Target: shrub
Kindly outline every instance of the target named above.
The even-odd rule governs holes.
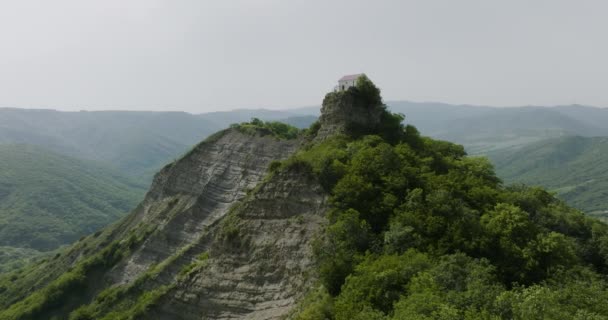
[[[297,138],[301,131],[301,130],[293,126],[283,123],[276,121],[272,121],[266,122],[261,120],[257,118],[252,118],[251,122],[245,122],[238,124],[232,124],[231,127],[240,131],[247,134],[252,134],[269,135],[279,139],[283,139],[288,140]]]
[[[366,100],[369,105],[374,106],[382,105],[382,100],[380,90],[366,75],[363,75],[358,78],[356,82],[355,87],[360,96],[361,97]]]

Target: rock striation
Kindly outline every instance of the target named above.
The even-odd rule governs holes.
[[[301,140],[284,141],[268,137],[247,136],[233,129],[200,145],[180,161],[163,169],[155,178],[152,186],[137,215],[141,217],[137,223],[152,223],[158,225],[157,232],[153,233],[130,258],[123,261],[108,274],[111,283],[125,284],[133,281],[153,266],[170,259],[161,276],[147,286],[153,288],[163,285],[173,285],[171,290],[145,314],[144,319],[279,319],[287,314],[306,291],[307,284],[315,279],[306,274],[312,267],[312,238],[323,224],[326,208],[326,195],[316,181],[306,174],[286,172],[273,175],[264,181],[270,161],[283,159],[294,153]],[[208,256],[203,267],[183,276],[184,267],[191,265],[203,254]],[[181,250],[179,257],[171,258]]]
[[[301,141],[295,140],[280,140],[267,136],[253,136],[242,133],[235,129],[229,129],[218,133],[197,146],[180,160],[163,168],[155,177],[149,192],[140,206],[132,213],[134,217],[126,229],[135,228],[139,225],[153,225],[157,231],[150,235],[128,260],[122,262],[111,271],[111,283],[129,283],[135,279],[152,265],[163,261],[185,246],[197,241],[206,229],[224,216],[233,205],[244,199],[248,191],[260,183],[265,176],[271,161],[283,159],[294,153]]]
[[[308,274],[313,265],[312,248],[313,237],[324,223],[324,214],[326,210],[326,198],[321,187],[309,177],[296,173],[287,173],[274,176],[268,181],[263,183],[256,192],[231,213],[235,229],[239,232],[228,239],[222,233],[225,225],[219,224],[210,229],[210,237],[205,237],[195,245],[209,253],[209,257],[204,267],[188,276],[164,297],[156,307],[146,314],[148,319],[281,319],[295,306],[299,299],[307,290],[314,278]],[[199,253],[192,251],[187,259],[193,259]]]

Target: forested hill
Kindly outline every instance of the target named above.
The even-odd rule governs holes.
[[[572,135],[587,136],[608,136],[608,125],[600,120],[608,119],[608,109],[580,106],[534,107],[511,107],[501,108],[433,103],[423,103],[395,101],[388,103],[392,112],[400,112],[406,115],[405,122],[416,126],[423,132],[432,137],[463,144],[469,153],[479,154],[501,149],[521,146],[549,138]]]
[[[116,111],[92,112],[62,112],[45,110],[0,109],[0,143],[23,144],[38,145],[62,154],[83,159],[105,162],[109,166],[113,166],[134,177],[150,176],[164,164],[171,161],[190,148],[193,144],[219,129],[215,124],[205,119],[181,112],[138,112]]]
[[[574,136],[550,139],[532,144],[516,150],[505,150],[488,154],[497,168],[497,173],[508,183],[521,183],[544,186],[558,193],[558,196],[570,204],[591,214],[605,216],[608,211],[608,137],[597,137],[593,138]]]
[[[402,125],[403,118],[386,110],[377,87],[363,76],[352,89],[326,94],[319,122],[304,130],[258,120],[240,124],[214,134],[178,160],[164,167],[156,176],[145,200],[124,220],[86,238],[47,261],[43,261],[0,278],[0,319],[14,320],[35,319],[235,319],[364,320],[446,319],[471,320],[500,319],[608,319],[608,225],[569,207],[541,188],[503,186],[486,159],[466,156],[463,146],[422,136],[415,127]]]
[[[61,245],[73,242],[84,235],[89,234],[118,219],[133,208],[143,197],[145,185],[126,177],[119,172],[96,163],[72,158],[37,147],[24,145],[0,145],[0,246],[7,246],[45,251],[54,249]]]

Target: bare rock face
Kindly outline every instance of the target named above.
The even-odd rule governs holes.
[[[327,94],[324,99],[319,120],[321,126],[316,137],[317,141],[322,140],[334,134],[346,134],[350,133],[354,130],[361,130],[372,129],[378,126],[383,111],[381,105],[369,105],[366,100],[358,96],[355,89],[352,88],[346,91],[332,92]]]
[[[204,237],[197,245],[200,249],[187,254],[189,260],[194,260],[203,247],[209,258],[201,268],[184,279],[162,299],[156,307],[145,315],[147,319],[282,319],[291,310],[306,292],[315,278],[309,274],[313,267],[312,241],[324,222],[324,214],[327,208],[325,195],[321,187],[307,176],[296,173],[282,173],[272,177],[261,185],[259,189],[230,213],[229,222],[222,221],[209,230],[210,237]],[[237,230],[236,234],[226,235],[226,228]]]
[[[143,202],[132,214],[129,229],[145,225],[154,226],[157,231],[150,235],[128,260],[122,262],[113,269],[109,277],[109,283],[128,283],[134,280],[152,265],[161,262],[182,248],[198,240],[207,227],[223,217],[233,205],[243,199],[249,191],[259,184],[266,175],[270,161],[284,159],[294,152],[299,144],[297,140],[286,141],[268,137],[252,136],[243,134],[234,129],[229,129],[218,133],[197,146],[180,160],[163,168],[155,177],[149,192]]]
[[[110,271],[106,281],[121,284],[131,283],[159,263],[167,263],[160,276],[146,285],[153,289],[162,286],[171,286],[171,290],[144,315],[146,319],[277,319],[285,317],[307,291],[315,277],[309,273],[313,268],[312,241],[325,222],[324,214],[327,210],[326,195],[316,180],[306,174],[295,172],[282,172],[271,175],[264,181],[270,161],[284,158],[293,153],[300,142],[247,136],[235,131],[227,131],[216,140],[203,143],[180,161],[163,169],[156,177],[150,191],[136,215],[140,218],[130,224],[137,226],[143,223],[158,225],[157,231],[148,237],[138,250]],[[189,265],[196,265],[202,255],[206,256],[205,262],[185,273]]]

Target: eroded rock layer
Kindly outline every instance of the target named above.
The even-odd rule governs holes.
[[[203,253],[209,257],[195,270],[178,282],[177,286],[168,293],[154,309],[147,313],[147,318],[154,319],[279,319],[289,312],[314,280],[308,273],[312,269],[312,241],[323,223],[326,204],[324,192],[317,183],[305,175],[294,173],[284,173],[273,176],[232,212],[229,217],[210,228],[209,235],[196,244],[198,250],[192,250],[185,255],[191,264]]]
[[[134,229],[138,225],[150,225],[157,228],[130,257],[115,267],[109,275],[111,283],[127,283],[135,279],[153,264],[159,263],[171,256],[184,247],[195,242],[201,237],[204,230],[226,214],[231,206],[244,198],[248,192],[261,182],[266,175],[268,167],[271,161],[285,158],[294,152],[299,143],[297,140],[286,141],[268,137],[244,135],[233,128],[219,133],[197,146],[180,160],[163,168],[155,177],[154,181],[143,203],[133,214],[136,218],[131,221],[130,227]]]

